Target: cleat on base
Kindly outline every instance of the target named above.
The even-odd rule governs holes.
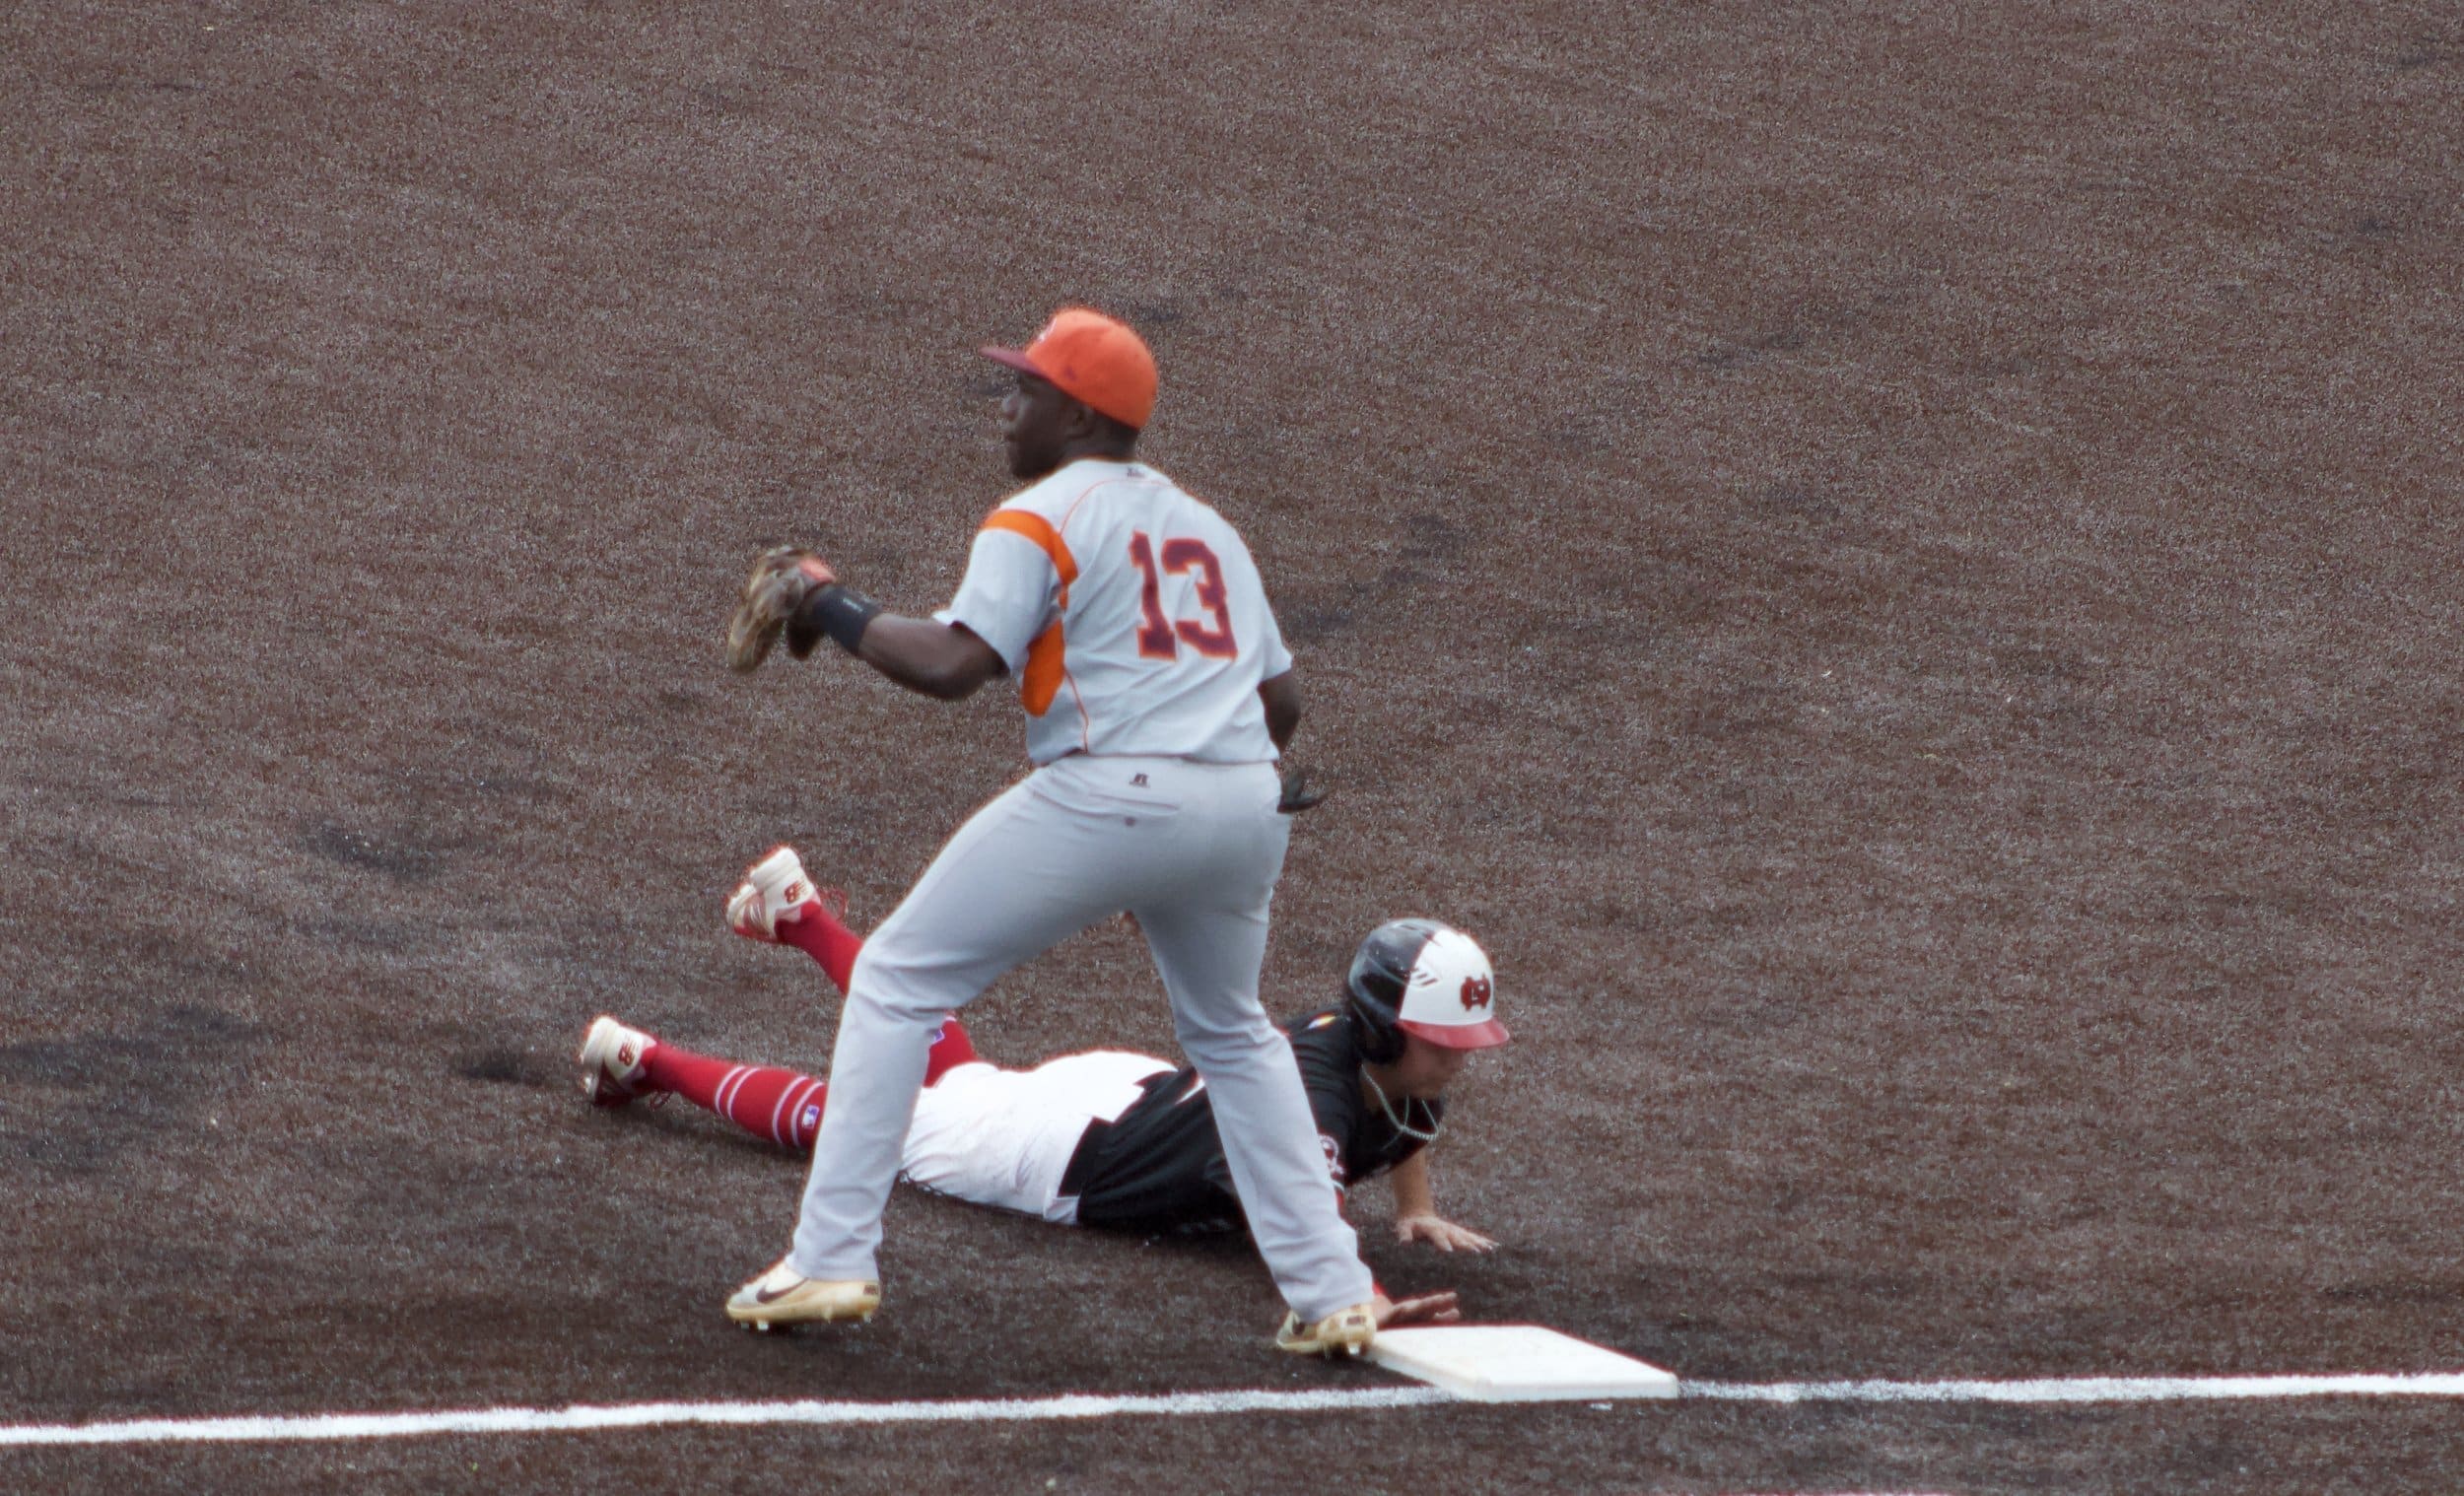
[[[1297,1311],[1289,1312],[1274,1340],[1279,1350],[1297,1354],[1315,1354],[1331,1358],[1338,1356],[1353,1357],[1364,1353],[1375,1338],[1377,1326],[1374,1305],[1363,1303],[1338,1312],[1307,1326],[1300,1324]]]

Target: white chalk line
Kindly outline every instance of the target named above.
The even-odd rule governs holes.
[[[138,1420],[81,1425],[0,1425],[0,1447],[36,1445],[332,1440],[358,1440],[443,1434],[587,1431],[677,1425],[848,1425],[945,1422],[1016,1422],[1098,1418],[1127,1415],[1190,1415],[1393,1408],[1454,1401],[1453,1395],[1428,1387],[1353,1391],[1198,1393],[1155,1395],[1079,1394],[1046,1398],[886,1402],[848,1401],[662,1402],[603,1406],[579,1404],[561,1408],[502,1407],[451,1411]]]
[[[689,1402],[487,1408],[444,1411],[134,1420],[74,1425],[0,1425],[0,1447],[365,1440],[438,1435],[617,1430],[679,1425],[752,1426],[1051,1421],[1128,1416],[1176,1416],[1408,1408],[1459,1402],[1455,1395],[1429,1387],[1303,1392],[1224,1392],[1151,1395],[1077,1394],[1046,1398],[881,1402],[848,1401]],[[1688,1382],[1680,1385],[1678,1399],[1781,1403],[1835,1401],[1893,1403],[2132,1403],[2226,1399],[2348,1397],[2464,1397],[2464,1374],[2173,1378],[2105,1378],[1947,1382],[1851,1381],[1766,1384]]]
[[[1682,1382],[1679,1394],[1683,1398],[1790,1403],[1814,1401],[2052,1403],[2133,1402],[2327,1397],[2464,1397],[2464,1374],[2366,1374],[2361,1375],[2170,1378],[2084,1378],[2014,1381],[1854,1381],[1769,1384]]]

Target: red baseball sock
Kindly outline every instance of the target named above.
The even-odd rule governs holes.
[[[818,1127],[826,1091],[826,1083],[785,1068],[749,1066],[704,1056],[665,1041],[657,1041],[645,1057],[645,1078],[652,1089],[674,1093],[759,1136],[792,1149],[807,1150]]]
[[[843,993],[848,989],[854,963],[863,941],[817,900],[804,906],[804,914],[794,920],[781,919],[773,926],[782,942],[795,946],[816,960]]]
[[[823,904],[815,900],[796,920],[781,920],[774,926],[781,940],[804,951],[819,963],[843,994],[849,989],[854,964],[864,942]],[[949,1067],[975,1061],[979,1058],[963,1026],[954,1014],[946,1017],[929,1053],[924,1084],[934,1084]]]
[[[937,1082],[947,1070],[959,1064],[979,1062],[979,1057],[965,1029],[954,1013],[944,1018],[928,1053],[924,1084],[929,1086]]]
[[[743,1065],[695,1054],[667,1041],[654,1040],[644,1057],[644,1079],[649,1090],[673,1093],[754,1134],[797,1151],[809,1150],[819,1127],[827,1097],[827,1083],[786,1068]],[[934,1084],[952,1066],[979,1061],[964,1026],[953,1015],[944,1019],[928,1053],[924,1084]]]

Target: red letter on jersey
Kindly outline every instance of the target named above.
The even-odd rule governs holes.
[[[1227,590],[1217,558],[1203,541],[1188,538],[1168,538],[1163,544],[1160,569],[1149,537],[1142,531],[1133,531],[1129,546],[1131,561],[1141,572],[1141,622],[1137,635],[1138,651],[1144,658],[1177,658],[1177,642],[1185,642],[1204,656],[1229,659],[1237,655],[1237,643],[1232,633]],[[1160,582],[1163,574],[1181,575],[1194,571],[1200,573],[1196,590],[1197,600],[1213,615],[1213,627],[1190,620],[1173,621],[1163,611]]]
[[[1138,651],[1142,657],[1170,659],[1178,656],[1172,625],[1162,610],[1159,571],[1149,538],[1144,531],[1133,531],[1129,544],[1130,559],[1142,574],[1141,596],[1142,621],[1137,633]]]
[[[1201,540],[1183,538],[1167,539],[1162,550],[1163,570],[1176,575],[1198,569],[1201,574],[1197,589],[1197,599],[1214,615],[1215,627],[1210,629],[1187,619],[1177,622],[1177,636],[1208,658],[1232,658],[1238,651],[1231,630],[1227,591],[1216,556]]]

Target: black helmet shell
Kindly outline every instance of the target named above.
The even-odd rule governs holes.
[[[1345,1008],[1363,1056],[1372,1063],[1389,1063],[1401,1056],[1405,1043],[1399,1025],[1405,988],[1422,949],[1447,926],[1433,919],[1409,918],[1390,920],[1374,929],[1358,946],[1347,976]]]

